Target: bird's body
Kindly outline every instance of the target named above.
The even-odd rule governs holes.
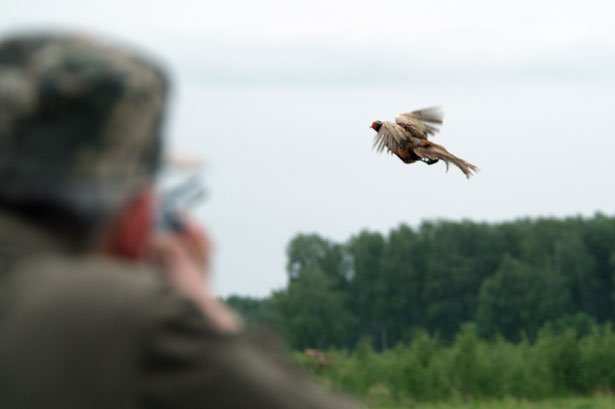
[[[449,163],[455,165],[468,177],[478,170],[476,166],[452,154],[443,146],[430,141],[428,137],[433,135],[439,131],[438,126],[442,124],[442,111],[438,108],[434,107],[401,114],[397,116],[395,122],[385,121],[386,122],[377,121],[373,122],[371,127],[378,132],[374,142],[374,147],[380,152],[385,149],[399,157],[403,162],[408,164],[421,161],[430,165],[441,160],[445,162],[448,170]]]

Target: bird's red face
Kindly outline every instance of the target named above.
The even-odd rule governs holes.
[[[375,131],[379,131],[383,123],[380,121],[375,121],[371,124],[371,128],[375,130]]]

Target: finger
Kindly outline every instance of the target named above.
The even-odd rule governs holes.
[[[181,218],[184,228],[180,235],[186,246],[190,252],[195,258],[196,260],[205,266],[209,264],[212,251],[212,244],[204,230],[201,226],[190,217],[186,215],[182,215]]]
[[[150,254],[152,259],[166,267],[171,267],[180,263],[187,258],[191,257],[182,240],[176,235],[168,233],[157,233],[152,239],[150,243]],[[169,268],[166,270],[174,270],[173,268]]]

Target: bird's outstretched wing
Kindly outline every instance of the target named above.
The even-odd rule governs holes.
[[[384,121],[375,137],[373,146],[377,152],[381,152],[386,148],[390,153],[394,153],[398,148],[405,144],[408,140],[408,136],[404,130],[398,125],[392,122]]]
[[[423,109],[400,114],[396,118],[396,123],[413,136],[422,139],[426,139],[439,131],[438,126],[442,124],[443,120],[443,113],[440,107],[431,107]]]

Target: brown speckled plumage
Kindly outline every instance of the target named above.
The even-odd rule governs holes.
[[[450,164],[457,166],[468,178],[479,169],[476,166],[452,154],[443,146],[429,141],[428,137],[435,135],[443,121],[442,111],[438,106],[400,114],[399,114],[394,122],[385,121],[381,123],[374,123],[371,127],[378,132],[374,141],[374,147],[379,153],[385,149],[399,157],[403,162],[409,164],[420,160],[431,165],[441,159],[446,164],[447,170]]]

